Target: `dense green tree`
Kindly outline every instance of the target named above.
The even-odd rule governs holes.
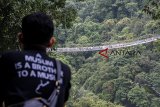
[[[54,16],[56,26],[57,26],[62,23],[63,26],[65,27],[65,26],[69,27],[71,24],[71,23],[75,18],[76,14],[76,10],[75,10],[71,7],[65,7],[65,1],[67,0],[52,1],[54,0],[23,0],[17,1],[19,0],[0,0],[0,37],[0,41],[1,45],[0,46],[0,50],[2,51],[10,49],[14,49],[17,48],[18,44],[16,41],[17,39],[16,35],[20,30],[20,22],[22,17],[29,13],[39,11],[44,12],[51,16],[53,18]]]
[[[135,104],[137,105],[135,106],[142,107],[150,107],[150,105],[148,97],[149,97],[145,91],[145,89],[138,86],[136,86],[130,90],[128,94],[128,97],[131,102]]]
[[[160,17],[160,4],[159,0],[152,0],[148,1],[148,4],[144,6],[146,7],[143,9],[146,13],[147,13],[151,15],[153,19],[159,19]]]

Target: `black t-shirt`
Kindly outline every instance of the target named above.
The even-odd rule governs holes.
[[[55,82],[57,73],[57,69],[55,59],[53,58],[48,57],[48,55],[44,52],[46,51],[38,50],[26,50],[22,52],[17,51],[15,52],[9,52],[2,55],[0,55],[0,103],[2,103],[2,101],[5,101],[6,105],[14,104],[20,102],[36,97],[42,97],[48,99],[55,87]],[[70,87],[71,87],[70,81],[71,77],[71,75],[69,67],[61,62],[62,71],[61,75],[62,81],[62,83],[59,96],[58,97],[57,107],[63,107],[64,103],[68,100]]]

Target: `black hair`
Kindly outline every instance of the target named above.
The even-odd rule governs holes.
[[[53,22],[50,18],[50,17],[43,13],[39,12],[35,13],[33,13],[24,17],[22,20],[22,28],[23,38],[24,36],[23,41],[24,45],[46,45],[49,41],[52,36],[53,36],[54,28]]]

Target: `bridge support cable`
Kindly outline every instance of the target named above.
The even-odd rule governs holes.
[[[68,52],[66,53],[73,52],[71,53],[76,52],[82,52],[93,51],[97,51],[102,50],[107,48],[109,49],[113,49],[122,48],[134,46],[148,43],[156,41],[159,39],[160,39],[160,35],[156,35],[156,36],[145,39],[135,41],[127,43],[123,43],[113,44],[100,46],[86,47],[77,47],[71,48],[67,47],[63,48],[57,48],[56,51],[61,53]],[[49,49],[47,49],[47,51],[52,52],[55,50]]]

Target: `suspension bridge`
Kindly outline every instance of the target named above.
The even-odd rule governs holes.
[[[77,47],[71,48],[67,47],[63,48],[57,48],[57,49],[56,51],[61,53],[68,52],[66,53],[73,52],[80,52],[93,51],[97,51],[102,50],[107,48],[109,49],[113,49],[122,48],[134,46],[148,43],[156,41],[159,39],[160,39],[160,35],[156,35],[156,36],[145,39],[135,41],[127,43],[122,43],[112,44],[99,46],[85,47]],[[51,49],[47,49],[47,51],[52,52],[53,50]]]

